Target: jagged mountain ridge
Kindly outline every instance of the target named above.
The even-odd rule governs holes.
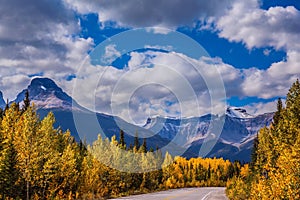
[[[41,117],[45,116],[49,111],[53,112],[56,118],[56,125],[65,130],[69,129],[76,139],[87,139],[89,143],[97,139],[99,133],[109,138],[114,135],[119,136],[119,132],[121,128],[125,131],[125,140],[127,144],[133,143],[134,134],[137,130],[140,137],[149,137],[147,140],[148,147],[157,147],[162,148],[170,143],[174,155],[178,152],[186,151],[183,156],[190,157],[198,157],[200,149],[208,135],[210,124],[218,120],[224,120],[224,125],[221,134],[212,150],[206,155],[209,157],[223,157],[232,160],[240,160],[249,161],[253,141],[259,129],[266,125],[268,126],[272,121],[273,113],[269,113],[257,116],[253,116],[248,114],[245,109],[233,107],[229,107],[224,115],[220,116],[210,114],[205,116],[180,119],[167,118],[158,116],[148,119],[144,127],[140,127],[128,123],[121,118],[99,113],[95,113],[87,110],[79,105],[50,79],[46,78],[34,78],[27,88],[30,94],[30,98],[35,104]],[[22,102],[25,94],[26,88],[16,97],[15,102]],[[96,121],[101,125],[91,125],[91,121],[95,120],[96,115]],[[74,118],[74,115],[78,117],[77,122]],[[121,123],[122,127],[119,127]]]
[[[107,115],[102,113],[95,113],[82,107],[58,86],[56,84],[53,80],[46,78],[34,78],[25,90],[19,93],[14,101],[22,104],[27,89],[29,92],[29,97],[36,107],[41,118],[47,115],[50,111],[54,114],[56,119],[55,126],[60,127],[63,131],[70,130],[71,133],[77,141],[82,140],[86,140],[86,142],[91,143],[97,139],[99,134],[100,134],[104,137],[110,138],[115,135],[119,140],[120,124],[125,133],[125,140],[128,145],[134,141],[134,134],[137,130],[140,136],[152,136],[147,138],[147,143],[149,147],[155,148],[156,146],[161,147],[169,143],[169,141],[157,135],[152,135],[150,131],[128,123],[119,117]],[[173,144],[171,144],[172,148],[181,148]],[[140,144],[142,144],[142,139],[140,139]]]
[[[208,115],[184,119],[171,119],[160,117],[148,118],[144,127],[155,132],[162,137],[171,140],[175,141],[175,143],[188,149],[187,152],[192,152],[195,154],[199,153],[201,147],[206,139],[209,135],[209,130],[210,124],[217,120],[224,120],[224,124],[222,130],[214,148],[208,155],[211,157],[223,157],[232,160],[238,159],[239,160],[249,161],[250,159],[251,152],[253,141],[259,131],[262,127],[271,125],[273,113],[268,113],[256,116],[253,116],[247,113],[246,110],[239,108],[228,108],[225,115],[221,116],[213,115]]]

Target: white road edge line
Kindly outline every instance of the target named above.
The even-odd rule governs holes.
[[[201,200],[205,200],[213,191],[211,191],[205,195]]]

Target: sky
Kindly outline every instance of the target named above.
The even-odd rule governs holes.
[[[171,117],[185,117],[198,116],[210,113],[221,113],[229,106],[244,107],[252,115],[275,111],[277,99],[286,95],[290,86],[300,75],[300,2],[296,0],[156,0],[149,1],[143,0],[109,0],[91,0],[87,1],[79,0],[0,0],[0,89],[6,98],[13,100],[19,92],[27,86],[32,78],[39,77],[51,78],[80,104],[90,109],[119,116],[132,123],[143,124],[149,116],[159,115]]]

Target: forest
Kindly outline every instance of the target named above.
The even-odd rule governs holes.
[[[278,100],[277,111],[274,116],[271,126],[261,129],[254,143],[254,148],[251,162],[243,167],[239,176],[232,178],[227,184],[227,196],[231,199],[260,199],[264,200],[275,199],[288,199],[293,200],[300,199],[300,87],[299,80],[297,80],[290,89],[286,97],[286,102],[284,107],[281,99]]]
[[[172,157],[167,151],[164,156],[158,148],[155,152],[152,148],[147,149],[146,138],[140,146],[139,138],[135,137],[134,146],[127,146],[124,140],[124,132],[120,130],[120,138],[118,142],[114,136],[110,140],[99,137],[92,145],[87,145],[82,142],[76,142],[69,131],[63,132],[59,129],[54,128],[55,116],[50,112],[45,118],[40,119],[34,105],[30,101],[27,92],[22,107],[15,103],[6,106],[5,110],[0,112],[0,199],[103,199],[134,194],[145,193],[162,190],[186,187],[215,186],[225,186],[228,179],[239,175],[241,166],[239,162],[232,163],[227,160],[212,158],[196,158],[188,160],[182,157]]]
[[[5,110],[0,110],[0,199],[104,199],[176,188],[191,187],[226,186],[227,196],[231,199],[300,199],[300,85],[298,79],[290,89],[287,95],[285,105],[279,98],[276,112],[271,126],[261,129],[255,139],[251,162],[242,166],[239,162],[232,163],[221,158],[193,158],[188,160],[182,157],[173,157],[167,152],[163,155],[159,149],[148,148],[145,138],[143,144],[139,144],[139,137],[135,137],[133,146],[127,146],[124,139],[124,132],[120,130],[120,141],[116,140],[115,136],[109,139],[98,138],[94,143],[88,145],[83,142],[76,142],[69,131],[64,132],[58,128],[54,128],[55,116],[50,112],[43,120],[38,116],[35,106],[30,101],[27,94],[22,107],[15,103],[6,106]]]

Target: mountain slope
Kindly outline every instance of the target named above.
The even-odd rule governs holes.
[[[4,109],[6,104],[4,100],[2,92],[0,90],[0,108],[3,109]]]
[[[31,81],[31,82],[29,86],[20,93],[18,94],[16,99],[13,101],[22,103],[23,99],[24,99],[26,90],[30,91],[29,92],[29,97],[36,107],[40,109],[52,109],[73,110],[86,110],[80,106],[67,94],[59,87],[56,84],[53,80],[46,78],[36,78]]]
[[[272,121],[273,113],[269,113],[257,116],[250,116],[244,109],[238,108],[234,108],[234,112],[229,112],[230,107],[224,116],[207,115],[200,117],[196,117],[185,119],[170,119],[159,117],[151,119],[150,117],[144,127],[155,132],[162,137],[174,141],[177,145],[183,146],[187,149],[186,153],[199,155],[200,150],[204,143],[209,143],[207,139],[211,133],[209,131],[211,123],[215,124],[216,121],[224,121],[224,123],[220,136],[217,140],[215,145],[207,156],[212,157],[223,157],[232,160],[240,160],[249,161],[251,153],[253,141],[259,129],[265,126],[269,126]]]
[[[118,140],[120,129],[124,130],[126,145],[133,144],[135,133],[138,132],[140,138],[148,138],[147,139],[147,146],[155,149],[157,147],[162,149],[162,152],[168,151],[174,156],[179,155],[183,155],[188,158],[200,156],[199,152],[208,144],[212,144],[214,147],[204,154],[209,157],[222,157],[232,160],[240,160],[249,161],[254,139],[260,128],[271,124],[273,113],[256,116],[249,115],[244,108],[229,107],[223,116],[211,115],[211,114],[199,117],[195,117],[180,119],[157,117],[149,118],[143,128],[129,123],[121,118],[100,113],[95,113],[87,110],[79,105],[50,79],[44,78],[37,78],[32,80],[30,84],[27,88],[30,94],[30,98],[35,104],[41,117],[45,116],[49,111],[53,112],[56,118],[56,127],[60,127],[64,131],[69,129],[77,141],[81,140],[85,140],[90,143],[97,139],[98,134],[101,134],[103,138],[110,138],[115,134]],[[224,122],[219,138],[213,133],[214,127],[218,126],[219,122]],[[16,98],[15,102],[22,102],[26,91],[26,88]],[[142,139],[140,139],[140,143],[143,143]]]
[[[151,147],[155,149],[157,147],[161,148],[169,144],[169,148],[173,150],[173,155],[182,148],[181,147],[169,142],[169,140],[162,138],[158,135],[155,135],[150,131],[141,127],[130,124],[118,117],[99,113],[95,113],[84,108],[77,104],[75,100],[58,87],[55,82],[47,78],[36,78],[31,81],[29,86],[16,96],[18,97],[13,101],[22,104],[27,89],[29,92],[29,97],[36,107],[39,114],[42,118],[47,115],[51,111],[56,117],[55,127],[60,127],[63,131],[70,130],[71,134],[75,137],[76,141],[85,140],[89,143],[91,143],[96,140],[99,134],[101,134],[103,138],[110,138],[115,135],[119,140],[119,133],[121,129],[125,132],[125,140],[128,146],[133,143],[135,134],[137,132],[140,138],[146,137],[148,149]],[[144,142],[140,139],[140,145]],[[191,154],[190,156],[195,156]]]

